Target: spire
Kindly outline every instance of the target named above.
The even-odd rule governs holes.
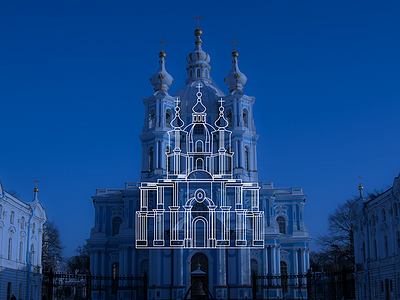
[[[231,70],[225,78],[224,81],[228,86],[229,90],[231,93],[236,90],[242,91],[244,86],[245,85],[247,81],[247,77],[241,72],[238,66],[238,57],[239,55],[236,49],[235,45],[240,42],[235,41],[234,37],[232,42],[233,46],[233,50],[231,54],[232,58],[233,58]]]
[[[184,124],[183,120],[180,117],[180,111],[179,102],[180,102],[179,98],[176,98],[174,102],[175,102],[175,115],[173,119],[172,118],[170,125],[171,123],[172,128],[175,130],[182,128],[182,127]]]
[[[229,123],[227,119],[225,118],[224,113],[224,108],[222,104],[223,104],[224,100],[222,98],[219,100],[220,104],[219,111],[219,115],[216,121],[215,122],[215,126],[219,129],[225,129],[228,127]]]
[[[360,199],[364,199],[363,193],[362,190],[363,192],[363,187],[361,183],[361,177],[359,177],[360,182],[359,185],[358,189],[360,192]]]
[[[32,181],[35,182],[34,195],[34,200],[32,201],[38,201],[38,199],[37,195],[39,190],[38,191],[37,183],[41,181],[38,181],[37,177],[36,180]]]
[[[164,41],[163,37],[161,42],[159,42],[162,46],[162,48],[159,54],[160,61],[159,62],[159,68],[157,72],[149,79],[151,83],[154,87],[155,92],[159,91],[163,91],[167,93],[171,84],[173,83],[173,79],[171,75],[166,71],[165,64],[165,60],[166,54],[163,48],[164,44],[168,44]]]
[[[189,65],[187,66],[188,76],[186,83],[197,80],[210,80],[210,71],[211,67],[209,65],[210,60],[210,56],[202,48],[202,42],[201,37],[203,33],[201,29],[200,30],[199,20],[205,17],[199,17],[199,14],[197,14],[197,17],[192,19],[197,19],[197,26],[194,32],[195,38],[196,36],[195,43],[195,49],[186,58]]]
[[[196,92],[197,101],[195,105],[192,108],[193,113],[192,114],[192,122],[195,123],[205,123],[206,121],[206,108],[202,102],[202,95],[201,91],[202,85],[199,83],[196,87],[198,90],[197,94]]]

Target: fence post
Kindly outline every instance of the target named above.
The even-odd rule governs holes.
[[[342,275],[342,288],[343,298],[346,299],[348,298],[347,287],[347,273],[344,265],[343,264]]]
[[[90,270],[86,275],[86,299],[89,300],[91,299],[91,277]]]
[[[312,276],[311,271],[309,268],[306,275],[307,283],[307,299],[312,299],[312,288],[311,284],[312,282],[311,278]]]
[[[257,280],[256,273],[254,272],[252,272],[252,279],[253,295],[253,299],[256,299],[257,297]]]
[[[143,284],[144,290],[144,300],[147,300],[147,273],[145,273],[143,277],[143,282],[144,280]]]

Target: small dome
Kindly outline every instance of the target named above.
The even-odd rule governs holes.
[[[159,54],[160,61],[159,62],[159,68],[158,70],[150,79],[151,84],[153,85],[156,92],[162,90],[160,91],[168,92],[170,86],[173,82],[173,78],[172,77],[166,70],[165,65],[165,61],[166,53],[162,50]]]
[[[211,67],[209,66],[210,58],[209,54],[205,52],[202,48],[202,41],[200,37],[202,34],[202,29],[197,28],[194,33],[196,37],[195,44],[195,48],[186,58],[188,65],[186,68],[188,77],[185,83],[195,80],[199,79],[205,81],[210,81],[210,71]]]
[[[238,61],[237,57],[240,55],[238,53],[235,49],[232,53],[233,60],[231,69],[227,76],[225,77],[224,81],[228,87],[230,92],[232,92],[236,90],[242,91],[244,86],[247,82],[247,78],[244,73],[241,72],[238,66]]]

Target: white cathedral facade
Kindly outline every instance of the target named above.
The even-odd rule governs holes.
[[[153,95],[143,99],[145,110],[145,120],[140,139],[142,143],[142,163],[141,182],[127,182],[124,189],[97,189],[93,201],[95,209],[95,223],[88,240],[91,256],[91,274],[130,276],[148,275],[148,299],[183,299],[191,284],[191,276],[197,265],[205,272],[208,289],[215,299],[252,299],[251,277],[253,273],[261,275],[305,274],[309,267],[309,244],[311,240],[304,222],[305,195],[300,187],[286,188],[274,188],[272,181],[259,181],[257,170],[257,135],[253,115],[254,98],[242,92],[248,78],[239,70],[237,50],[232,51],[232,67],[225,79],[229,91],[227,95],[215,84],[210,75],[210,56],[202,48],[202,32],[199,27],[195,31],[195,49],[187,57],[187,78],[184,86],[171,95],[167,92],[173,81],[172,77],[166,70],[164,49],[159,53],[159,69],[150,79],[155,91]],[[287,297],[302,299],[298,289],[294,295],[282,294],[282,290],[272,288],[257,297],[275,299]],[[131,293],[120,290],[109,296],[118,299],[131,299]],[[307,294],[304,286],[302,297]]]
[[[38,190],[36,186],[34,190],[34,198],[32,202],[25,202],[4,190],[0,180],[0,299],[4,299],[8,300],[14,295],[17,300],[28,299],[41,300],[42,275],[41,262],[43,225],[47,219],[46,211],[43,206],[38,200],[37,194]]]

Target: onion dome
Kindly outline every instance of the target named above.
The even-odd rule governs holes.
[[[203,86],[199,84],[195,87],[197,87],[198,91],[196,94],[197,100],[196,104],[192,107],[192,119],[193,123],[205,123],[206,121],[206,108],[202,102],[202,96],[201,89]]]
[[[170,86],[173,82],[173,78],[172,77],[166,70],[165,65],[165,60],[166,54],[163,49],[159,54],[160,61],[159,62],[159,68],[158,70],[150,79],[151,84],[153,85],[156,92],[162,90],[160,91],[168,92]]]
[[[245,85],[247,81],[247,77],[239,70],[238,63],[238,56],[239,56],[238,52],[234,49],[231,55],[233,59],[231,69],[227,76],[223,79],[227,86],[228,84],[229,91],[232,92],[236,90],[242,91],[244,86]]]
[[[188,63],[187,70],[188,74],[188,78],[185,83],[192,81],[200,79],[201,80],[210,80],[210,71],[211,67],[209,65],[210,60],[210,56],[201,48],[202,42],[201,38],[202,32],[201,28],[197,28],[194,32],[195,37],[196,35],[195,46],[196,44],[194,51],[189,54],[186,59]]]

